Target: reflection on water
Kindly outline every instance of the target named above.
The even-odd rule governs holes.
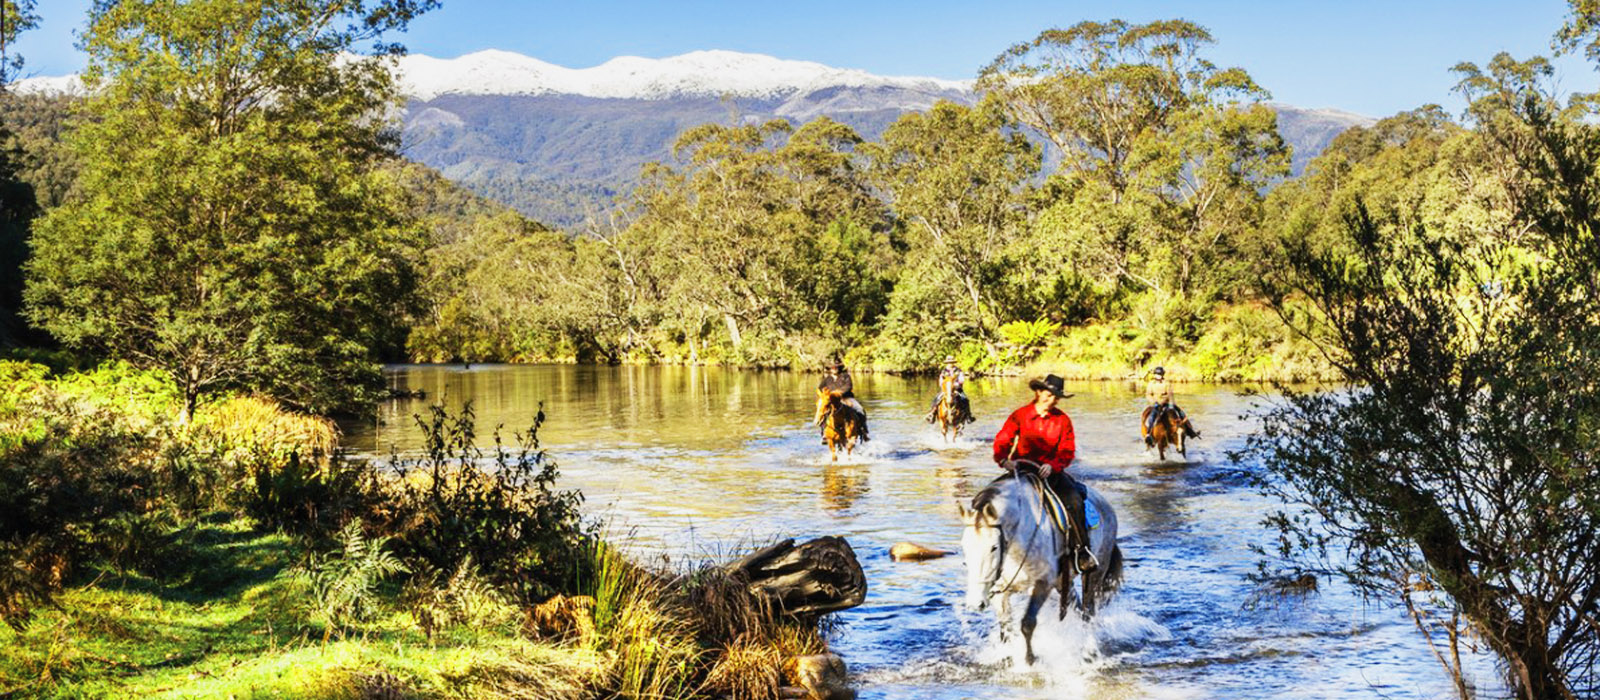
[[[1229,387],[1180,387],[1179,399],[1206,437],[1191,445],[1189,462],[1160,464],[1138,438],[1139,387],[1122,383],[1074,383],[1064,407],[1074,419],[1080,448],[1076,474],[1096,485],[1118,509],[1129,580],[1116,601],[1093,625],[1042,619],[1037,641],[1044,663],[1033,670],[1008,662],[1018,651],[994,640],[989,617],[960,610],[964,572],[960,556],[918,563],[891,563],[887,548],[900,540],[959,550],[958,504],[996,474],[986,439],[1029,394],[1022,379],[976,380],[967,385],[978,420],[955,445],[947,445],[921,417],[936,387],[934,381],[865,374],[854,378],[875,438],[851,457],[832,464],[810,420],[816,376],[694,368],[551,366],[397,366],[388,371],[392,386],[427,391],[428,401],[386,401],[375,425],[347,426],[347,443],[358,450],[417,450],[422,440],[410,417],[432,402],[474,403],[485,445],[494,425],[524,430],[543,403],[548,419],[540,437],[562,467],[562,484],[584,491],[590,512],[611,519],[613,532],[631,533],[639,554],[698,558],[777,538],[844,534],[856,550],[871,583],[866,604],[840,615],[843,624],[832,643],[850,664],[864,698],[1268,698],[1429,698],[1450,696],[1451,687],[1418,633],[1399,611],[1367,606],[1336,582],[1324,582],[1324,593],[1290,608],[1246,609],[1251,590],[1243,578],[1256,564],[1248,544],[1268,542],[1259,520],[1271,505],[1250,490],[1226,452],[1239,447],[1252,424],[1239,418],[1251,405]],[[1490,658],[1470,662],[1479,689],[1497,688]]]

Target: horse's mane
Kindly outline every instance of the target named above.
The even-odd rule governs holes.
[[[1017,472],[1011,471],[1001,475],[992,481],[974,496],[971,506],[972,512],[981,512],[999,496],[1002,487],[1009,482],[1021,480]]]

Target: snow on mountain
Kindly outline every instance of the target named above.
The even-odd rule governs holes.
[[[11,84],[10,89],[15,92],[21,94],[70,95],[81,95],[84,91],[84,86],[76,74],[62,76],[32,77],[19,79]]]
[[[507,51],[485,50],[449,60],[414,54],[399,59],[398,72],[404,93],[424,101],[443,95],[526,95],[567,94],[598,98],[645,99],[729,95],[737,97],[775,99],[829,87],[875,88],[888,87],[930,92],[971,89],[968,82],[932,78],[878,76],[861,70],[836,68],[813,62],[780,59],[764,55],[718,50],[697,51],[667,58],[618,57],[591,68],[571,69]]]

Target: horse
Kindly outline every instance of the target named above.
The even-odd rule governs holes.
[[[1149,430],[1148,435],[1156,445],[1161,462],[1166,460],[1166,451],[1168,446],[1175,446],[1178,454],[1186,459],[1186,435],[1190,420],[1186,417],[1178,418],[1178,412],[1170,408],[1165,408],[1157,418],[1153,427]],[[1157,410],[1157,406],[1147,406],[1141,414],[1141,437],[1145,437],[1150,411]]]
[[[1020,622],[1029,666],[1036,661],[1031,641],[1039,612],[1053,589],[1062,591],[1059,618],[1065,618],[1076,570],[1059,571],[1060,552],[1069,545],[1070,529],[1064,533],[1053,524],[1043,496],[1049,486],[1035,474],[1020,472],[998,477],[974,497],[970,510],[962,505],[960,510],[964,525],[962,547],[967,569],[966,607],[980,611],[995,603],[1003,640],[1012,622],[1011,599],[1016,593],[1028,593],[1028,602]],[[1099,607],[1113,595],[1122,581],[1123,556],[1117,543],[1117,515],[1111,506],[1095,489],[1088,488],[1088,500],[1099,514],[1099,525],[1090,530],[1089,546],[1100,566],[1085,576],[1077,607],[1084,620],[1093,616]]]
[[[940,397],[935,414],[936,421],[940,427],[941,435],[947,443],[959,438],[961,431],[965,424],[973,421],[973,417],[956,399],[954,377],[941,377],[940,384]]]
[[[842,445],[846,451],[847,456],[853,453],[853,448],[865,431],[866,427],[866,415],[845,404],[840,394],[829,392],[819,392],[819,401],[825,403],[823,422],[823,437],[829,448],[832,461],[837,462],[837,449]]]

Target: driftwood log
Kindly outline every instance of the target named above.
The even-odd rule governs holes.
[[[742,576],[751,592],[772,600],[780,611],[796,616],[815,616],[859,606],[864,600],[867,590],[866,578],[853,549],[842,537],[826,536],[796,546],[791,538],[755,552],[725,566],[732,573]]]

